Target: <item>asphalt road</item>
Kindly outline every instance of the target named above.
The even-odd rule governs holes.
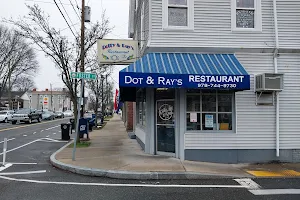
[[[82,199],[86,200],[93,199],[114,200],[123,199],[127,200],[153,199],[165,200],[169,199],[176,200],[182,199],[187,200],[227,200],[244,199],[281,200],[300,199],[300,179],[257,179],[249,180],[217,179],[195,180],[163,180],[153,181],[121,180],[93,177],[82,176],[60,170],[52,167],[49,161],[50,155],[66,143],[60,140],[60,124],[69,120],[67,119],[42,123],[38,123],[27,126],[23,124],[14,126],[7,124],[0,124],[0,162],[2,159],[3,137],[9,138],[8,144],[7,163],[5,167],[0,167],[0,200],[73,200]],[[284,194],[286,193],[298,193],[296,194]]]

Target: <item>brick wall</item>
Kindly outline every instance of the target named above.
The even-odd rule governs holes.
[[[126,115],[127,113],[127,119],[126,130],[129,131],[133,131],[133,102],[126,102],[127,111]]]

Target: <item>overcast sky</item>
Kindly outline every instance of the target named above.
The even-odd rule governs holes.
[[[85,0],[87,5],[91,7],[91,22],[101,21],[101,16],[102,10],[106,10],[106,16],[109,18],[111,26],[115,27],[111,34],[108,35],[107,38],[116,39],[128,39],[127,33],[128,27],[129,0]],[[50,22],[53,27],[61,29],[65,29],[63,32],[65,36],[69,37],[70,39],[74,39],[74,37],[69,29],[66,29],[67,25],[55,4],[53,0],[2,0],[1,7],[0,17],[17,19],[19,17],[28,14],[28,10],[24,4],[31,5],[38,4],[45,12],[50,14]],[[34,79],[36,85],[39,90],[43,90],[50,87],[50,83],[52,83],[54,88],[57,87],[63,87],[64,85],[58,75],[59,73],[52,61],[45,57],[45,56],[42,52],[38,52],[38,60],[41,67],[38,74]],[[70,24],[77,24],[73,26],[73,30],[79,33],[80,27],[79,19],[70,3],[70,1],[75,5],[78,4],[81,8],[81,0],[57,0],[56,1],[63,11]],[[118,71],[126,66],[114,66],[114,73],[109,79],[115,82],[115,88],[118,88]],[[60,3],[62,3],[72,22],[67,17]]]

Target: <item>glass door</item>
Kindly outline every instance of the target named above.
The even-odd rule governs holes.
[[[156,148],[157,154],[175,156],[175,108],[175,104],[173,99],[167,100],[162,100],[164,99],[160,100],[157,100],[156,103]]]

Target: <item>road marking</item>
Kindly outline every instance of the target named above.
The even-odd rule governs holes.
[[[296,171],[292,170],[288,170],[274,171],[260,171],[254,170],[256,171],[247,171],[248,173],[253,175],[257,177],[288,177],[286,176],[291,177],[300,176],[300,173]]]
[[[36,165],[39,163],[19,163],[11,162],[8,164],[17,165]]]
[[[23,135],[25,137],[28,135]]]
[[[248,191],[255,195],[278,195],[295,194],[300,194],[300,189],[264,189],[260,190],[250,190]]]
[[[48,138],[49,136],[50,135],[45,136]]]
[[[39,141],[44,142],[63,142],[64,143],[69,141],[62,141],[50,138],[41,138],[43,139],[39,139]]]
[[[0,167],[0,172],[12,166],[12,164],[10,163],[8,163],[4,166]]]
[[[16,139],[14,138],[12,138],[10,139],[6,140],[9,141]],[[3,141],[1,141],[0,144],[5,142]]]
[[[56,135],[56,133],[52,133],[55,135]]]
[[[36,134],[36,132],[32,133],[35,134]]]
[[[30,174],[45,173],[46,173],[46,170],[40,170],[38,171],[33,171],[19,172],[14,172],[0,173],[0,175],[17,175]]]
[[[26,127],[35,126],[42,124],[53,123],[55,122],[65,120],[63,119],[58,119],[54,121],[44,122],[34,124],[28,125],[19,126],[10,128],[2,129],[0,131],[1,132],[5,131],[18,129]]]
[[[260,185],[253,181],[254,180],[249,179],[245,178],[247,179],[233,179],[241,185],[249,188],[250,189],[254,190],[256,189],[260,189],[261,187]]]
[[[2,179],[20,182],[36,183],[43,184],[50,184],[67,185],[71,185],[90,186],[98,186],[117,187],[143,187],[162,188],[239,188],[243,189],[247,188],[246,186],[238,185],[163,185],[139,184],[119,184],[99,183],[91,183],[71,182],[63,182],[43,181],[26,179],[18,179],[9,177],[1,176],[0,177]]]
[[[59,125],[57,126],[52,127],[45,129],[48,130],[49,130],[59,127]]]
[[[37,140],[35,140],[31,142],[25,144],[15,148],[9,150],[5,153],[8,153],[21,148],[29,145],[39,140],[38,138]],[[0,155],[3,155],[3,153],[0,153]]]
[[[44,130],[41,130],[42,133]]]
[[[60,132],[62,131],[57,131]]]

